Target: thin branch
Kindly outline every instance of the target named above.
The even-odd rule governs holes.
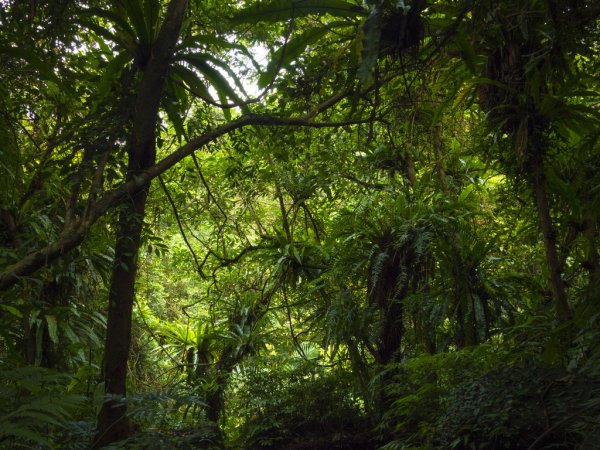
[[[526,450],[532,450],[536,448],[548,435],[558,428],[562,426],[575,418],[581,414],[591,409],[598,407],[598,402],[592,401],[585,407],[576,411],[565,418],[563,420],[559,421],[542,433]]]
[[[373,189],[380,190],[384,190],[386,187],[386,185],[378,183],[372,183],[361,180],[356,177],[355,176],[342,174],[341,176],[346,179],[350,181],[352,181],[362,186]]]
[[[282,216],[282,225],[287,238],[288,243],[291,245],[293,244],[293,238],[288,219],[288,213],[286,209],[284,201],[282,192],[278,182],[277,181],[277,177],[275,177],[275,182],[274,180],[278,200]],[[269,154],[269,160],[274,169],[275,169],[272,159]]]
[[[195,153],[192,153],[191,156],[196,167],[200,178],[203,184],[207,191],[207,195],[210,202],[211,198],[213,202],[217,207],[223,216],[226,222],[229,218],[217,201],[204,177],[200,166],[197,160]]]
[[[318,242],[321,242],[319,227],[311,212],[306,203],[307,202],[303,202],[302,201],[301,206],[311,222],[315,236]]]
[[[284,301],[286,307],[286,311],[289,325],[290,333],[297,351],[303,359],[307,360],[307,357],[298,340],[298,335],[295,334],[293,324],[291,313],[291,309],[288,301],[286,285],[284,283],[282,286],[282,293]]]
[[[216,268],[222,268],[236,263],[242,259],[245,255],[253,251],[263,249],[272,248],[270,247],[261,246],[253,245],[249,245],[240,251],[237,255],[232,258],[228,258],[222,257],[213,252],[212,253],[215,257],[221,261],[221,264]]]
[[[85,219],[94,207],[98,194],[101,190],[104,178],[104,169],[109,158],[110,152],[104,152],[98,163],[98,165],[94,174],[91,186],[89,191],[88,202],[85,208],[83,216]]]
[[[90,228],[99,218],[125,198],[133,194],[144,187],[152,180],[160,175],[194,152],[219,138],[236,130],[251,126],[291,126],[321,128],[333,128],[366,122],[366,120],[360,120],[341,122],[314,122],[309,120],[315,115],[333,106],[352,92],[348,90],[336,95],[322,103],[312,112],[302,117],[294,117],[282,118],[269,115],[255,114],[244,115],[209,131],[191,140],[155,164],[141,171],[118,187],[105,193],[89,212],[85,218],[64,228],[57,240],[42,248],[29,254],[0,273],[0,291],[8,289],[14,285],[22,278],[32,274],[49,263],[81,244]]]
[[[205,275],[199,262],[196,254],[188,240],[181,221],[177,208],[161,176],[159,174],[158,179],[165,194],[171,206],[176,220],[181,234],[184,241],[189,250],[192,255],[197,268],[198,274],[204,279],[206,279],[206,275]]]
[[[160,341],[156,336],[151,328],[146,321],[143,313],[137,298],[135,300],[137,308],[143,323],[146,329],[158,345],[163,353],[176,365],[179,366],[179,363],[172,356],[163,346]]]

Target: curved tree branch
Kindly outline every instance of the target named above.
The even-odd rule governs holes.
[[[0,273],[0,291],[7,290],[16,284],[20,279],[30,276],[38,270],[80,245],[84,240],[92,225],[109,210],[144,187],[149,182],[177,164],[182,160],[208,144],[236,130],[251,126],[283,127],[287,126],[298,127],[327,128],[343,127],[366,122],[369,119],[359,120],[317,122],[310,120],[316,115],[334,106],[340,101],[352,94],[354,90],[346,90],[323,102],[310,112],[300,117],[280,117],[258,114],[247,114],[208,131],[201,135],[191,140],[152,166],[141,170],[131,179],[118,187],[107,192],[92,206],[87,210],[87,214],[67,225],[60,234],[57,240],[36,251],[32,252]]]

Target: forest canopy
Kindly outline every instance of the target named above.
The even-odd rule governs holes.
[[[600,3],[588,0],[277,0],[0,0],[0,447],[52,449],[489,449],[596,448],[600,435]]]

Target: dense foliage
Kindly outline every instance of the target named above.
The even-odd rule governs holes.
[[[318,0],[215,1],[211,0],[3,0],[0,9],[0,448],[407,449],[595,448],[600,440],[600,85],[600,4],[584,0]]]

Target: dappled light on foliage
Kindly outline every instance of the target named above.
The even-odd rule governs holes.
[[[595,449],[600,441],[600,99],[600,4],[585,0],[316,0],[250,0],[231,2],[205,0],[0,1],[0,447],[48,449],[529,449]]]

